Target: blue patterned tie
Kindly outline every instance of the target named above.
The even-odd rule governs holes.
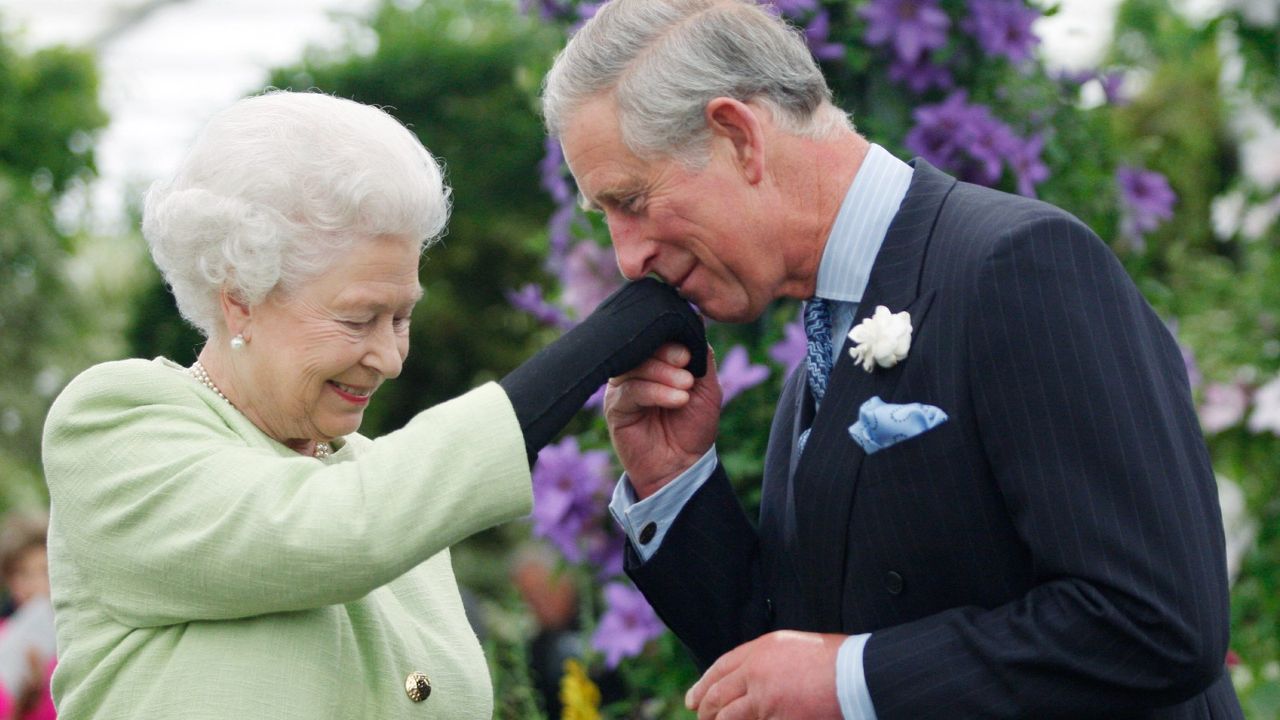
[[[804,314],[804,325],[808,342],[806,360],[808,384],[815,400],[815,414],[825,394],[832,366],[831,320],[828,301],[819,297],[814,297],[806,303]],[[802,453],[812,428],[806,428],[800,436],[798,451]]]

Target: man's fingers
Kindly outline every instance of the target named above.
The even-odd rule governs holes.
[[[740,671],[733,671],[717,680],[708,687],[698,703],[697,710],[699,720],[714,720],[724,717],[721,713],[727,708],[745,698],[747,691],[747,686],[744,673]]]
[[[659,348],[655,356],[668,363],[677,367],[684,367],[691,361],[691,350],[684,345],[677,343],[668,343]]]
[[[690,396],[688,391],[672,387],[663,383],[632,378],[614,385],[608,389],[608,411],[615,415],[625,415],[655,409],[677,409],[683,407],[688,403]]]
[[[760,719],[760,714],[749,694],[745,693],[731,702],[717,713],[716,720],[756,720]]]
[[[690,709],[697,709],[704,696],[714,684],[737,669],[742,663],[749,652],[749,647],[754,641],[739,646],[733,650],[721,656],[686,693],[686,706]]]
[[[620,388],[634,382],[660,384],[674,389],[686,391],[693,388],[695,380],[693,375],[676,364],[667,361],[665,355],[669,357],[684,353],[684,361],[687,361],[687,351],[681,346],[675,346],[679,351],[662,349],[656,355],[625,374],[609,379],[609,385],[614,388]]]

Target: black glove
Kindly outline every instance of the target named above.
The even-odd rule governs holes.
[[[687,303],[671,287],[647,277],[623,286],[603,301],[589,317],[500,380],[514,408],[524,434],[526,448],[531,465],[536,458],[538,451],[559,433],[596,390],[610,378],[627,372],[651,357],[665,342],[678,341],[691,351],[691,360],[687,369],[697,377],[703,376],[707,368],[707,344],[703,324]]]

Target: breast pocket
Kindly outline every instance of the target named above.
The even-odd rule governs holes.
[[[967,439],[961,425],[951,418],[941,424],[866,456],[862,465],[862,483],[875,484],[888,481],[907,482],[926,479],[936,476],[936,470],[949,463],[967,463],[975,461],[972,457],[973,447],[967,447]]]

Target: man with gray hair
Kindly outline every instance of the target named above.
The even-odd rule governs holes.
[[[544,110],[587,205],[604,213],[624,276],[658,275],[717,321],[750,322],[781,296],[804,300],[810,356],[785,384],[768,445],[758,527],[747,521],[715,452],[721,392],[712,369],[700,380],[684,369],[690,352],[670,344],[637,369],[610,381],[605,412],[624,469],[610,509],[628,534],[627,572],[707,672],[687,695],[699,718],[1241,718],[1224,662],[1229,631],[1222,527],[1213,475],[1176,343],[1104,244],[1074,217],[1047,204],[956,181],[919,159],[905,164],[853,131],[796,31],[749,0],[611,0],[575,35],[545,79]]]

